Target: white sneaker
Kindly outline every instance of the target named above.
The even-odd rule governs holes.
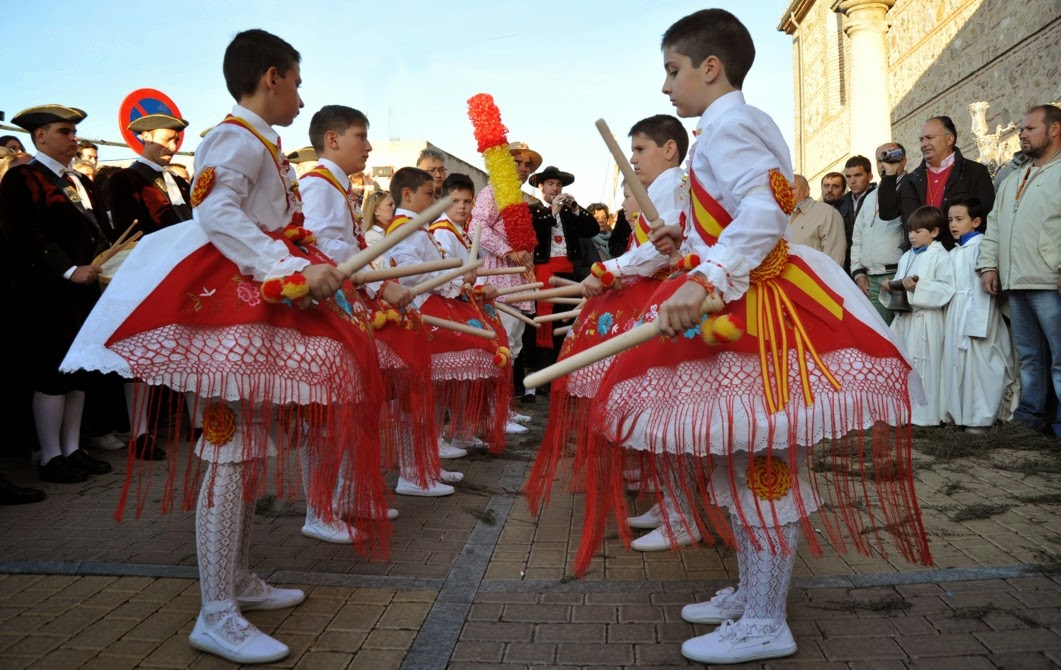
[[[657,502],[646,512],[640,516],[630,517],[627,520],[628,525],[632,528],[653,530],[660,527],[663,522],[663,515],[662,506]]]
[[[475,448],[487,449],[489,444],[477,437],[474,436],[469,439],[461,439],[455,438],[450,440],[450,444],[458,448],[469,450]]]
[[[251,582],[237,598],[236,603],[241,611],[272,610],[284,609],[296,606],[305,600],[305,593],[299,589],[288,589],[273,587],[253,573],[250,573]]]
[[[736,620],[743,616],[745,605],[732,597],[736,590],[730,586],[718,591],[709,601],[687,605],[682,608],[681,615],[682,619],[690,623],[713,624],[719,624],[726,620]]]
[[[505,430],[505,434],[521,434],[529,431],[529,429],[525,426],[510,420],[506,425]]]
[[[121,440],[113,433],[109,433],[105,435],[88,438],[89,445],[97,449],[105,451],[115,451],[126,447],[128,443]]]
[[[694,522],[685,523],[680,515],[671,519],[670,523],[673,539],[669,538],[666,527],[662,525],[651,532],[632,542],[631,547],[635,550],[644,552],[659,551],[687,546],[700,541],[701,536]]]
[[[440,481],[446,484],[453,484],[461,482],[464,478],[464,473],[457,471],[449,471],[441,468],[440,473]]]
[[[262,632],[237,612],[227,614],[212,627],[208,627],[201,612],[188,639],[192,647],[221,657],[238,664],[253,664],[275,662],[289,655],[289,647]]]
[[[509,421],[512,421],[520,423],[526,423],[530,421],[532,417],[528,415],[521,414],[514,411],[510,411],[509,416]]]
[[[304,536],[335,544],[352,544],[362,533],[349,524],[339,521],[328,523],[318,519],[312,521],[308,520],[300,531]]]
[[[782,622],[775,632],[768,634],[749,634],[748,626],[769,626],[772,622],[768,620],[750,619],[743,619],[738,622],[724,621],[719,629],[711,633],[690,639],[683,643],[681,651],[684,657],[697,662],[709,664],[733,664],[751,661],[789,656],[798,650],[787,623]]]
[[[455,492],[453,487],[438,481],[431,482],[427,488],[422,488],[415,483],[403,477],[399,477],[395,492],[397,495],[403,495],[423,497],[438,497],[450,495]]]
[[[458,447],[453,446],[440,438],[438,445],[439,453],[440,458],[449,459],[457,459],[467,456],[467,451]]]
[[[400,514],[398,509],[388,507],[383,515],[377,514],[373,511],[361,512],[354,512],[353,516],[361,518],[376,519],[380,518],[381,516],[385,516],[389,520],[394,520],[398,518]]]

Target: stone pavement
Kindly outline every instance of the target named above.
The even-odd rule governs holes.
[[[681,605],[706,597],[735,579],[735,556],[722,546],[647,554],[626,551],[612,534],[584,580],[571,579],[569,568],[580,530],[581,498],[558,486],[547,511],[535,519],[519,493],[541,434],[546,406],[539,400],[531,433],[514,440],[502,457],[478,455],[450,463],[467,474],[456,495],[439,499],[400,498],[390,562],[360,561],[348,547],[320,543],[300,536],[304,506],[299,500],[261,500],[251,556],[253,570],[270,581],[306,588],[307,602],[289,611],[249,613],[249,619],[290,646],[293,654],[275,667],[403,669],[696,667],[680,657],[680,642],[711,627],[686,625],[679,617]],[[1037,668],[1061,666],[1061,452],[1056,443],[996,431],[976,437],[943,431],[919,432],[914,454],[923,513],[937,567],[908,566],[899,558],[799,554],[788,618],[800,648],[795,657],[752,667],[895,668]],[[190,668],[235,667],[186,645],[199,605],[191,513],[157,514],[164,467],[157,474],[142,517],[113,521],[125,463],[120,454],[104,454],[116,471],[80,485],[45,485],[50,497],[39,505],[0,508],[0,668]],[[31,483],[35,474],[24,461],[7,459],[0,466],[13,481]]]

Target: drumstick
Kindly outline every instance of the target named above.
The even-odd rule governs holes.
[[[488,339],[493,339],[497,337],[497,333],[491,330],[478,328],[462,323],[427,315],[421,314],[422,321],[427,325],[481,337]]]
[[[576,318],[580,313],[582,309],[576,309],[567,312],[551,313],[553,314],[542,315],[535,317],[534,321],[538,323],[543,323],[557,321],[561,321]]]
[[[594,123],[613,156],[642,213],[649,222],[650,230],[654,231],[665,226],[649,196],[645,187],[640,181],[626,157],[613,136],[606,122],[600,118]],[[680,259],[680,255],[677,251],[669,257],[674,261]]]
[[[477,271],[477,276],[481,277],[488,276],[493,276],[515,274],[524,274],[527,270],[522,267],[501,267],[495,268],[484,269]]]
[[[578,284],[551,289],[507,296],[507,302],[512,303],[547,299],[557,297],[573,297],[581,295],[581,288]]]
[[[122,251],[134,245],[143,235],[143,231],[137,231],[134,235],[127,240],[121,243],[116,243],[101,253],[93,263],[97,265],[102,265]]]
[[[559,361],[555,364],[526,377],[524,382],[525,388],[535,388],[583,367],[620,353],[650,340],[660,334],[656,320],[636,327],[590,348],[577,353]],[[711,313],[720,311],[724,305],[716,293],[710,293],[701,305],[702,312]]]
[[[382,239],[362,250],[337,267],[345,275],[349,277],[410,235],[420,230],[423,225],[433,222],[452,202],[451,196],[445,196],[412,219],[388,234]]]
[[[556,336],[565,335],[573,329],[573,325],[570,325],[558,328],[553,330],[553,335]]]
[[[497,291],[496,295],[499,297],[521,293],[541,288],[545,285],[539,281],[534,283],[526,284],[504,288]]]
[[[497,310],[507,314],[535,328],[540,328],[541,325],[525,315],[518,309],[501,302],[495,302],[494,306]]]
[[[122,244],[133,229],[138,223],[138,219],[134,219],[130,225],[113,244],[112,247]]]
[[[483,260],[477,260],[468,264],[462,266],[433,278],[420,283],[410,288],[411,293],[414,297],[438,287],[477,268],[483,264]]]
[[[554,275],[549,278],[549,284],[555,287],[571,285],[577,285],[579,282],[561,277],[557,275]]]
[[[457,258],[444,259],[444,260],[391,267],[375,270],[366,270],[355,273],[350,279],[354,284],[363,284],[395,278],[455,268],[461,266],[461,259]]]

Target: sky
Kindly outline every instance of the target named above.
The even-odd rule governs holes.
[[[387,2],[243,0],[190,0],[165,11],[131,13],[129,2],[59,0],[40,7],[0,0],[0,21],[8,34],[25,36],[24,48],[8,48],[0,62],[0,107],[9,119],[23,108],[54,102],[84,109],[89,117],[78,126],[81,137],[121,141],[117,115],[122,100],[135,89],[155,88],[170,96],[190,125],[181,150],[194,150],[202,130],[224,118],[234,104],[224,85],[221,66],[224,49],[236,32],[259,27],[279,35],[300,51],[305,108],[290,127],[278,129],[286,152],[308,144],[307,130],[312,113],[325,104],[344,104],[363,110],[370,119],[369,141],[424,139],[475,165],[482,166],[467,116],[467,99],[480,91],[493,94],[512,141],[524,141],[543,155],[544,163],[575,174],[576,182],[567,189],[583,204],[609,198],[611,157],[592,123],[602,117],[627,149],[626,133],[635,122],[653,114],[674,112],[661,90],[664,73],[659,41],[668,26],[684,15],[711,5],[735,13],[750,29],[758,54],[743,90],[748,101],[772,115],[791,147],[793,115],[791,38],[775,29],[788,0],[721,0],[712,5],[686,0],[597,0],[563,3],[397,0]],[[128,148],[101,147],[101,161],[134,157]]]

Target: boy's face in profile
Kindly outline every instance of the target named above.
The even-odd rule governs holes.
[[[472,192],[466,189],[456,189],[448,192],[453,201],[449,208],[446,211],[446,215],[449,220],[457,225],[464,226],[470,217],[471,212],[474,202],[474,196]]]
[[[979,218],[974,219],[969,216],[968,209],[963,205],[957,205],[949,208],[948,215],[949,228],[953,237],[957,239],[963,235],[969,233],[978,228],[981,222]]]
[[[939,228],[928,229],[926,228],[915,229],[908,232],[908,238],[913,248],[919,248],[930,245],[940,232]]]
[[[663,172],[672,166],[672,162],[668,157],[666,146],[660,146],[651,138],[641,133],[637,133],[631,137],[631,156],[630,161],[640,182],[647,187]]]
[[[271,119],[265,119],[270,125],[289,126],[298,114],[300,109],[304,106],[299,94],[298,90],[302,82],[300,74],[300,65],[296,63],[289,68],[285,74],[275,74],[275,89],[273,99]],[[271,71],[264,76],[269,77],[273,76]]]
[[[433,181],[428,181],[423,183],[413,192],[409,194],[407,189],[403,189],[403,193],[408,193],[403,199],[402,207],[418,214],[435,203]]]
[[[363,171],[370,154],[372,147],[368,139],[366,126],[359,124],[353,124],[347,128],[345,132],[337,135],[336,140],[338,146],[336,163],[341,166],[346,173],[355,173]]]
[[[707,107],[708,88],[703,76],[702,67],[694,66],[690,58],[678,52],[671,46],[663,48],[664,64],[666,75],[662,92],[669,97],[679,117],[697,117],[703,114]]]
[[[625,185],[623,187],[624,198],[622,204],[623,209],[629,222],[633,223],[632,215],[640,210],[640,207],[635,198],[632,191],[629,186]]]

